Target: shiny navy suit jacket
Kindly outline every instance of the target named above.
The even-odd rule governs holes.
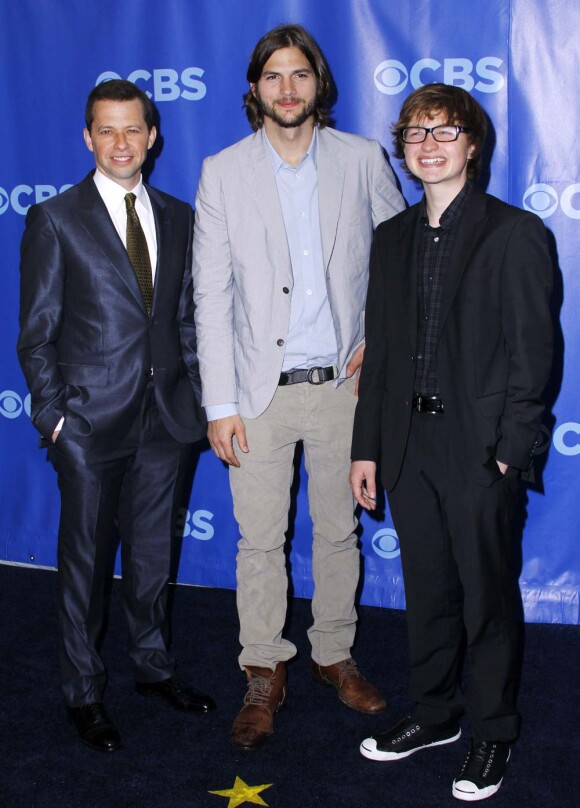
[[[127,433],[138,412],[152,371],[156,402],[167,430],[177,441],[188,443],[200,439],[206,430],[197,400],[200,388],[197,360],[191,276],[193,212],[189,205],[146,185],[156,224],[158,251],[152,310],[148,317],[133,267],[90,173],[81,183],[29,210],[21,250],[21,298],[18,355],[32,398],[31,419],[44,438],[49,440],[62,415],[65,419],[62,434],[84,443],[88,447],[111,447]]]

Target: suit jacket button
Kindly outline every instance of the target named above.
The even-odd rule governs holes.
[[[289,288],[285,286],[282,290],[284,294],[289,294]]]
[[[277,341],[277,345],[279,346],[283,346],[284,344],[284,340],[282,339],[278,339]]]
[[[405,406],[409,406],[409,402],[408,400],[404,400],[404,402],[403,402]]]

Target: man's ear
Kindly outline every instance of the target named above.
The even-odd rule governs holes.
[[[84,127],[83,131],[83,135],[85,143],[89,151],[93,152],[93,147],[90,133],[88,129]]]

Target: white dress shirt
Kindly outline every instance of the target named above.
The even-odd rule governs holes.
[[[96,168],[94,175],[94,182],[104,202],[110,216],[123,243],[126,248],[126,231],[127,219],[125,195],[129,192],[116,182],[107,177]],[[155,280],[157,260],[157,241],[154,217],[149,197],[140,178],[138,184],[130,191],[136,195],[135,209],[140,220],[147,242],[151,265],[153,285]]]

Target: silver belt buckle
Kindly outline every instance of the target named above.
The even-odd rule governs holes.
[[[325,379],[321,378],[321,373],[323,369],[322,367],[309,368],[307,374],[307,383],[314,385],[320,385],[324,383]],[[313,373],[316,371],[318,375],[315,381]]]

